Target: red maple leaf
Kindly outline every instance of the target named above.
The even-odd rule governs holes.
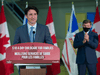
[[[6,35],[1,38],[1,34],[2,35],[0,32],[0,53],[2,54],[6,52],[5,48],[6,49],[7,48],[3,46],[7,44],[8,44],[9,37],[6,37]]]
[[[99,42],[97,49],[96,50],[100,52],[100,39],[99,38]],[[100,38],[100,35],[98,35],[98,39],[99,37]]]
[[[97,48],[96,49],[99,53],[100,51],[100,33],[98,36],[98,41],[99,43]],[[96,33],[98,33],[94,30],[96,29],[91,30]]]

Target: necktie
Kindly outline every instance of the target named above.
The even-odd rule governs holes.
[[[34,27],[30,27],[31,31],[30,29],[30,41],[33,42],[33,31]]]

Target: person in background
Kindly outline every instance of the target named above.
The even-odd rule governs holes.
[[[78,74],[81,75],[85,75],[86,71],[86,67],[88,69],[89,75],[96,75],[96,64],[98,61],[97,60],[96,51],[95,50],[98,46],[98,37],[97,33],[95,33],[91,31],[90,30],[90,29],[92,25],[91,26],[91,21],[89,20],[84,20],[83,23],[82,27],[83,25],[83,31],[80,32],[75,35],[74,44],[73,43],[74,48],[78,48],[76,62],[78,66]]]

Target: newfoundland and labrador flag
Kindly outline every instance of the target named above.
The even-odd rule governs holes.
[[[72,4],[72,10],[71,14],[70,21],[68,28],[67,34],[65,40],[62,52],[62,59],[64,63],[65,67],[66,67],[69,74],[70,75],[78,75],[77,65],[76,62],[76,52],[77,50],[73,48],[73,43],[74,37],[77,32],[79,32],[78,27],[78,25],[77,20],[75,15],[74,4]]]
[[[26,17],[24,15],[23,25],[27,24],[28,21]],[[26,5],[26,9],[28,6],[28,2]]]

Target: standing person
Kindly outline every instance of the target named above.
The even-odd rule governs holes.
[[[97,33],[95,33],[91,31],[90,30],[90,29],[92,25],[91,26],[91,21],[89,20],[84,20],[83,23],[82,27],[83,25],[83,31],[80,32],[76,34],[74,41],[74,45],[73,43],[74,48],[78,48],[76,62],[78,66],[78,71],[79,75],[85,75],[86,70],[86,66],[87,67],[89,74],[90,75],[96,75],[96,63],[98,62],[97,59],[96,53],[95,50],[97,48],[98,44],[98,37]]]
[[[49,31],[48,27],[44,25],[37,23],[37,17],[39,12],[37,8],[35,6],[31,7],[30,6],[26,8],[25,11],[25,16],[28,20],[28,23],[17,28],[15,34],[14,40],[13,44],[23,43],[28,42],[40,42],[44,43],[44,42],[49,44],[53,44],[52,41]],[[35,35],[34,39],[30,37],[32,36],[31,35],[33,36],[34,33]],[[32,35],[31,33],[31,28],[32,29]]]
[[[48,27],[45,25],[44,25],[37,23],[37,17],[39,12],[37,8],[34,6],[30,7],[30,6],[26,8],[25,11],[25,16],[28,20],[28,23],[17,28],[15,34],[14,40],[13,44],[23,43],[30,42],[38,42],[45,43],[43,42],[50,44],[52,44],[53,45],[51,37],[49,31]],[[20,73],[20,68],[19,70],[19,75]],[[25,67],[24,65],[23,67]]]

